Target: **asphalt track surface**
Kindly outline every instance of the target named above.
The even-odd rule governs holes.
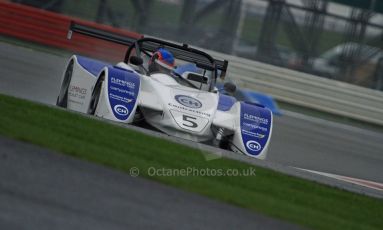
[[[297,226],[270,218],[250,211],[208,199],[204,197],[186,192],[148,180],[129,176],[126,174],[59,154],[36,146],[0,137],[0,229],[48,229],[91,229],[95,230],[114,229],[269,229],[299,229]]]
[[[381,171],[383,164],[383,134],[361,129],[289,113],[285,116],[275,118],[272,140],[267,161],[261,162],[246,158],[232,157],[241,160],[271,168],[294,175],[315,180],[348,189],[368,194],[372,191],[323,178],[318,178],[305,172],[295,171],[291,173],[290,167],[295,167],[342,175],[379,182],[383,182],[383,175]],[[61,77],[67,58],[33,50],[0,43],[0,93],[11,95],[47,104],[53,105],[60,86]],[[374,192],[374,196],[383,197],[381,193]]]

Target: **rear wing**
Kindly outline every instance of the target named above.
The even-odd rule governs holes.
[[[123,45],[125,45],[129,47],[130,45],[134,44],[135,41],[141,37],[142,39],[143,35],[137,38],[129,37],[128,36],[96,28],[90,26],[84,25],[79,24],[72,20],[67,35],[67,39],[71,40],[73,32],[74,33],[76,33],[92,37],[111,42],[117,43]]]
[[[156,51],[159,47],[168,49],[175,57],[192,63],[196,63],[197,67],[208,68],[206,69],[213,68],[219,70],[221,78],[224,78],[228,65],[228,61],[224,60],[215,59],[211,56],[205,52],[198,49],[193,48],[186,44],[179,44],[172,42],[165,41],[160,39],[149,37],[145,37],[136,41],[136,42],[143,50],[147,51],[152,52]],[[133,48],[134,47],[130,47],[125,58],[127,60],[129,55]]]
[[[228,60],[223,60],[215,59],[208,54],[204,52],[197,49],[192,48],[185,44],[180,45],[175,43],[153,38],[143,36],[136,38],[131,37],[114,32],[112,32],[77,23],[75,21],[71,21],[67,36],[69,40],[72,38],[73,33],[76,33],[119,44],[129,47],[136,43],[142,44],[142,49],[153,52],[159,47],[154,44],[157,43],[169,47],[174,55],[193,62],[203,65],[208,65],[208,62],[213,62],[218,70],[220,70],[220,78],[222,79],[225,77],[228,65]],[[196,55],[200,55],[205,56],[206,60],[201,59]],[[126,56],[124,62],[127,62],[127,58]],[[128,50],[127,56],[129,52]]]

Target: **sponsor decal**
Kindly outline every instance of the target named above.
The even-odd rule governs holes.
[[[176,109],[183,110],[193,113],[207,117],[210,117],[211,115],[211,114],[201,111],[196,110],[182,106],[177,105],[170,103],[168,103],[168,106],[170,106]]]
[[[78,93],[84,95],[87,93],[87,89],[86,88],[82,88],[78,86],[72,85],[69,87],[69,91],[73,93]]]
[[[202,107],[202,103],[198,100],[192,97],[184,95],[176,95],[175,98],[176,101],[182,105],[187,107],[195,109],[200,108]]]
[[[77,98],[81,100],[84,100],[86,96],[87,92],[87,90],[86,88],[78,87],[80,86],[71,85],[68,90],[68,94],[70,97]],[[83,102],[76,102],[79,104],[83,104]]]
[[[263,127],[256,124],[254,124],[243,122],[243,125],[242,123],[244,130],[260,130],[264,132],[267,132],[268,130],[268,128],[267,127]]]
[[[253,121],[260,124],[268,125],[269,121],[269,119],[260,117],[258,116],[246,113],[244,113],[244,119]]]
[[[113,108],[116,113],[122,116],[126,116],[129,115],[129,110],[123,105],[115,105],[114,108]]]
[[[133,101],[133,99],[130,99],[126,97],[121,96],[111,93],[109,93],[109,98],[111,98],[125,103],[129,103]]]
[[[130,96],[135,97],[135,93],[131,91],[127,90],[112,86],[110,86],[110,89],[114,91],[119,93],[120,94],[128,94]]]
[[[259,133],[255,132],[247,131],[249,130],[242,129],[242,133],[246,135],[261,139],[265,137],[267,135]]]
[[[254,133],[254,137],[262,139],[266,136],[264,134],[256,133]]]
[[[262,147],[261,146],[257,141],[251,140],[246,142],[246,147],[253,151],[260,151]]]
[[[128,81],[121,79],[113,77],[111,77],[111,82],[112,84],[116,84],[120,86],[127,87],[131,89],[135,89],[135,83],[130,81]]]

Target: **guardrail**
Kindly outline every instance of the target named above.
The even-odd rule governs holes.
[[[383,92],[377,91],[311,75],[262,63],[211,51],[207,51],[213,55],[230,61],[228,73],[240,86],[267,93],[282,101],[339,115],[376,124],[383,125]],[[0,34],[11,36],[77,52],[97,58],[107,59],[111,61],[118,61],[123,60],[126,47],[116,44],[75,34],[71,40],[67,40],[67,33],[70,22],[73,18],[26,6],[0,1]],[[132,38],[143,37],[139,34],[82,20],[74,19],[82,24],[91,26]]]
[[[87,37],[79,34],[74,35],[71,41],[67,39],[68,29],[71,21],[75,20],[83,25],[87,25],[132,38],[140,38],[142,35],[124,30],[118,29],[112,27],[78,19],[39,9],[23,5],[0,1],[0,34],[10,36],[59,48],[70,50],[94,57],[106,59],[113,61],[123,60],[127,47],[121,45]]]
[[[229,60],[229,65],[228,74],[239,86],[248,88],[267,93],[282,101],[314,109],[363,121],[376,124],[383,125],[383,92],[320,77],[283,68],[246,59],[209,51],[215,56]]]

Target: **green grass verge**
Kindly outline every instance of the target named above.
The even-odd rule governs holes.
[[[314,229],[382,229],[383,223],[383,200],[376,199],[348,192],[289,176],[269,170],[227,159],[220,159],[212,161],[206,161],[200,151],[195,149],[150,136],[107,123],[79,115],[18,99],[6,96],[0,95],[0,135],[28,142],[66,154],[128,172],[132,167],[136,167],[141,171],[140,176],[144,177],[232,204],[274,217]],[[256,171],[256,176],[241,176],[237,177],[221,176],[210,177],[204,176],[151,176],[147,173],[149,167],[173,169],[185,169],[192,166],[196,169],[225,170],[229,169],[244,170],[254,167]]]

